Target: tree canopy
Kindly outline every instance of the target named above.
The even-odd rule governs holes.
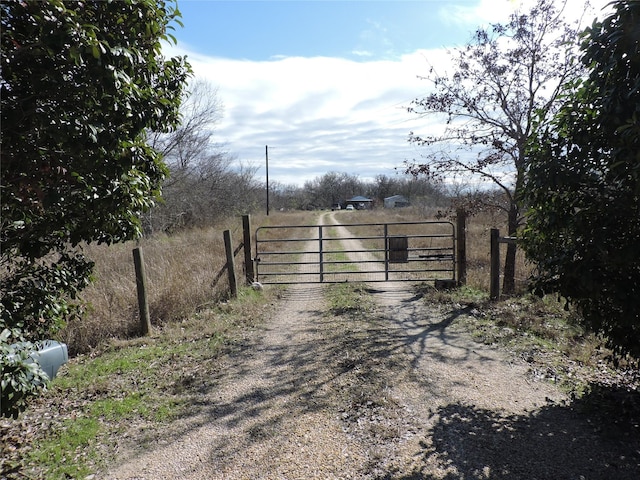
[[[523,245],[529,257],[536,262],[539,270],[535,285],[538,294],[557,292],[577,305],[588,328],[605,335],[615,352],[640,357],[640,205],[640,48],[640,2],[619,1],[614,4],[614,12],[603,21],[594,24],[586,30],[582,46],[582,61],[589,71],[588,78],[567,84],[563,105],[551,123],[541,125],[529,145],[525,198],[530,207]]]
[[[93,2],[48,0],[1,2],[1,125],[2,129],[0,183],[1,204],[0,239],[2,250],[0,254],[0,330],[11,329],[13,341],[19,338],[36,340],[50,333],[52,328],[74,312],[70,299],[90,281],[92,265],[78,247],[84,242],[113,243],[133,238],[140,233],[140,214],[152,205],[166,172],[161,155],[148,145],[146,131],[169,131],[179,123],[179,107],[184,83],[190,74],[189,64],[181,57],[167,59],[162,56],[162,41],[173,40],[170,32],[180,13],[171,3],[156,0]]]

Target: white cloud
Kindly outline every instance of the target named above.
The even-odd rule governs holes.
[[[225,107],[225,115],[217,127],[217,140],[242,162],[261,166],[264,162],[265,144],[270,148],[270,181],[300,184],[330,171],[346,172],[368,179],[382,173],[390,175],[406,161],[420,158],[420,149],[408,143],[407,138],[410,130],[426,134],[442,126],[407,112],[412,99],[426,95],[429,84],[417,77],[427,74],[431,65],[443,73],[448,63],[448,56],[444,50],[420,50],[393,60],[370,60],[361,62],[338,58],[318,57],[278,57],[265,62],[208,57],[187,51],[168,48],[167,55],[187,54],[197,77],[206,78],[219,88],[218,94]],[[458,7],[448,10],[450,21],[463,21],[478,24],[478,19],[497,21],[509,11],[508,7],[520,0],[483,0],[472,9]],[[569,0],[575,6],[580,0]],[[258,176],[265,176],[262,168]],[[597,0],[598,6],[606,0]]]
[[[270,149],[270,181],[299,184],[330,171],[346,172],[367,179],[381,173],[391,174],[407,160],[417,157],[418,153],[407,141],[408,132],[426,122],[405,111],[413,98],[424,95],[428,84],[417,78],[428,71],[427,57],[435,57],[426,51],[404,56],[398,60],[359,62],[336,58],[317,57],[311,58],[292,57],[263,62],[213,58],[187,52],[172,51],[167,54],[186,53],[197,77],[205,78],[218,87],[218,94],[224,105],[225,115],[216,128],[217,140],[241,161],[262,166],[266,144]]]
[[[372,51],[360,49],[356,49],[351,51],[351,54],[357,57],[362,58],[370,58],[374,56],[374,54]]]
[[[440,7],[439,16],[444,25],[471,25],[473,26],[490,22],[504,21],[513,10],[512,6],[514,2],[510,0],[482,0],[476,4],[465,5],[463,4],[456,4],[449,6]]]
[[[477,3],[468,5],[460,4],[440,7],[439,16],[444,25],[468,25],[472,26],[506,21],[512,13],[519,9],[526,11],[532,6],[536,4],[538,0],[481,0]],[[586,4],[585,0],[554,0],[555,6],[563,11],[566,19],[578,20],[582,17]],[[586,18],[582,20],[582,25],[587,26],[595,16],[601,18],[609,10],[608,6],[611,0],[589,0],[590,6]]]

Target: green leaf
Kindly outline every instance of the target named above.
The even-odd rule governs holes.
[[[171,15],[156,1],[72,2],[45,0],[38,2],[4,2],[1,29],[21,46],[20,55],[2,57],[3,90],[11,93],[0,97],[2,167],[0,181],[3,186],[0,218],[11,220],[0,223],[2,243],[0,258],[4,269],[0,294],[0,362],[16,368],[10,379],[2,377],[3,388],[16,388],[21,399],[35,395],[46,383],[35,364],[25,365],[28,352],[27,344],[16,347],[11,361],[5,354],[9,340],[50,338],[65,322],[82,314],[75,297],[91,280],[93,265],[76,246],[83,243],[124,241],[140,234],[140,211],[150,206],[161,187],[165,171],[155,151],[143,140],[150,129],[169,130],[177,125],[181,100],[190,69],[184,59],[162,59],[157,56],[163,32],[171,21]],[[15,416],[26,403],[7,404],[3,396],[2,415]],[[10,330],[20,327],[18,335]]]

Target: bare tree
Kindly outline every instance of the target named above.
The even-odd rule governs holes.
[[[326,208],[338,203],[342,203],[350,197],[363,194],[365,190],[365,185],[356,175],[352,175],[344,172],[329,172],[312,180],[305,182],[304,189],[307,199],[306,208]]]
[[[181,122],[179,127],[170,133],[151,132],[149,136],[151,145],[162,154],[172,173],[185,172],[194,167],[198,159],[210,152],[216,125],[221,120],[224,110],[223,105],[218,96],[218,88],[208,82],[203,80],[196,80],[190,87],[181,106]]]
[[[226,216],[250,210],[254,207],[256,192],[260,187],[255,180],[256,168],[245,168],[219,144],[214,142],[215,128],[223,114],[223,108],[216,87],[205,81],[198,80],[193,83],[181,109],[182,122],[176,130],[169,133],[150,133],[150,139],[153,147],[162,153],[169,170],[169,175],[163,185],[163,203],[150,211],[145,220],[146,231],[172,231],[182,228],[210,224]]]
[[[439,73],[433,66],[425,79],[431,83],[432,93],[413,101],[409,111],[422,116],[433,115],[445,118],[446,126],[443,133],[422,135],[411,131],[409,141],[428,148],[421,161],[407,164],[407,171],[416,175],[427,175],[435,178],[467,176],[501,190],[508,201],[490,205],[507,212],[509,235],[515,235],[523,220],[523,210],[519,196],[523,183],[526,166],[525,145],[531,133],[534,120],[550,118],[557,108],[560,88],[564,83],[580,75],[580,65],[577,60],[578,26],[568,24],[554,5],[554,0],[540,0],[527,12],[516,11],[505,24],[496,24],[477,30],[468,45],[450,52],[454,73]],[[515,245],[509,245],[504,268],[504,292],[513,292],[515,285]]]
[[[399,179],[390,177],[384,174],[378,174],[375,178],[375,185],[372,186],[372,190],[371,195],[375,197],[380,201],[383,201],[385,198],[399,193]]]

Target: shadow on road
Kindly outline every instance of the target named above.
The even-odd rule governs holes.
[[[323,291],[301,290],[298,295],[289,292],[285,301],[296,304],[303,322],[295,335],[283,331],[283,340],[276,344],[265,343],[258,334],[240,345],[226,359],[227,363],[216,376],[205,380],[197,390],[194,385],[181,429],[174,428],[174,440],[214,421],[224,429],[242,431],[243,441],[220,434],[212,443],[206,462],[219,465],[227,457],[258,443],[277,442],[293,419],[328,411],[335,418],[342,408],[363,408],[345,402],[351,390],[369,394],[387,382],[393,382],[399,371],[415,369],[426,356],[433,362],[461,363],[473,357],[480,370],[496,360],[476,351],[471,343],[459,341],[462,334],[452,327],[453,321],[469,312],[469,308],[460,307],[436,314],[428,313],[418,295],[398,295],[398,310],[393,304],[377,313],[357,319],[333,318],[322,311],[305,308],[305,304]],[[595,395],[610,395],[610,391],[594,389],[593,395],[568,403],[548,403],[534,411],[513,415],[461,403],[451,403],[437,407],[421,434],[418,466],[410,474],[393,472],[362,476],[368,478],[407,480],[411,479],[590,480],[637,480],[640,476],[640,432],[637,417],[627,417],[615,409],[604,412],[593,409]],[[233,379],[252,375],[260,381],[234,393]],[[435,378],[418,381],[420,389],[436,389]],[[227,388],[226,398],[216,397],[216,388]],[[434,345],[444,345],[448,348],[440,352]],[[384,289],[369,293],[385,295]]]
[[[436,477],[422,468],[409,475],[397,477],[392,475],[385,477],[399,479],[441,479],[560,480],[564,479],[607,480],[635,480],[640,478],[640,446],[638,424],[619,416],[607,418],[591,410],[595,399],[588,396],[568,404],[551,404],[528,414],[504,416],[496,412],[467,405],[455,404],[443,406],[435,413],[435,422],[421,445],[424,465],[445,465],[444,472]]]
[[[420,479],[468,480],[475,479],[524,480],[640,480],[640,393],[605,385],[593,384],[587,389],[591,392],[579,399],[557,403],[548,399],[545,405],[518,415],[492,410],[465,403],[450,403],[434,409],[420,445],[421,467],[406,475],[391,473],[376,475],[377,479],[415,480]],[[424,360],[460,364],[471,359],[488,369],[496,359],[484,355],[470,343],[460,342],[460,330],[452,327],[455,320],[470,313],[471,307],[455,307],[438,314],[429,311],[414,297],[389,305],[372,336],[386,341],[373,342],[372,354],[383,356],[404,351],[414,369]],[[435,387],[423,379],[420,387],[426,389]],[[437,348],[443,345],[448,347],[441,356]],[[386,295],[382,289],[377,294]]]

